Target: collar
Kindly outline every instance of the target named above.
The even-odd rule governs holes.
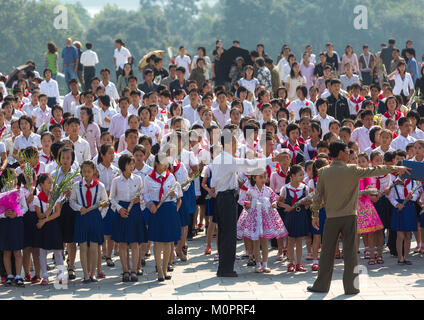
[[[331,166],[338,166],[347,167],[347,164],[344,162],[340,160],[333,159],[332,163],[331,161]]]

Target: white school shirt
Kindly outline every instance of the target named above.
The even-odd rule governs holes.
[[[398,137],[393,140],[390,146],[395,150],[401,149],[400,150],[406,151],[406,147],[407,145],[416,141],[416,139],[411,136],[406,137],[406,138],[401,135],[398,136]]]
[[[4,136],[11,132],[11,127],[10,125],[6,123],[6,120],[1,128],[0,126],[0,137]]]
[[[97,64],[99,63],[97,53],[90,49],[82,53],[80,60],[80,63],[85,67],[93,67]]]
[[[40,162],[39,161],[39,166],[37,163],[37,166],[33,168],[35,172],[37,177],[42,174],[45,173],[46,173],[46,165],[44,163]],[[17,167],[15,170],[18,177],[23,172],[21,167]]]
[[[327,133],[329,132],[329,125],[331,121],[335,120],[335,118],[327,114],[325,118],[322,118],[320,114],[318,114],[312,119],[317,120],[319,121],[321,125],[322,133],[323,136]]]
[[[144,164],[143,168],[140,170],[139,170],[135,168],[134,170],[134,174],[139,176],[144,180],[145,177],[150,174],[153,170],[153,168],[146,164]]]
[[[138,117],[138,111],[141,106],[140,104],[137,108],[133,106],[133,105],[132,103],[128,109],[128,114],[131,115],[137,115]]]
[[[186,182],[189,178],[187,169],[184,163],[180,162],[180,166],[177,171],[173,172],[174,176],[175,176],[176,180],[180,185]],[[190,184],[188,184],[182,191],[184,192],[188,190],[190,186]],[[177,165],[177,163],[174,159],[174,161],[172,169],[174,170],[174,169]]]
[[[188,106],[183,107],[183,118],[187,119],[190,123],[191,127],[196,121],[200,120],[200,118],[197,111],[197,106],[194,110],[190,103]]]
[[[57,170],[58,169],[58,165],[56,161],[52,160],[45,166],[45,173],[49,173],[51,174]],[[79,165],[77,161],[75,160],[71,167],[71,170],[74,171],[78,169]]]
[[[397,150],[395,150],[391,147],[389,147],[389,148],[386,152],[381,149],[381,145],[380,147],[378,147],[373,151],[377,151],[379,152],[384,156],[385,153],[388,152],[393,152]]]
[[[387,197],[391,203],[395,208],[398,203],[400,203],[396,200],[401,199],[399,200],[403,200],[405,199],[404,192],[404,186],[402,185],[398,185],[396,186],[390,190],[389,196]],[[416,187],[417,186],[415,181],[411,181],[407,186],[408,193],[412,191],[412,189]],[[411,201],[417,201],[417,200],[419,196],[419,190],[416,190],[413,194]],[[396,189],[398,193],[398,194],[396,193]],[[397,197],[399,193],[399,198]],[[413,188],[412,186],[413,183]]]
[[[113,116],[110,123],[109,131],[115,138],[119,138],[128,128],[128,120],[129,114],[124,118],[122,114],[118,113]]]
[[[91,108],[93,115],[93,119],[96,124],[100,123],[100,108],[94,105],[94,103],[93,102],[93,107]],[[81,109],[82,107],[86,107],[85,104],[81,104],[83,105],[80,105],[76,108],[75,115],[76,118],[81,119],[80,115]]]
[[[86,194],[87,190],[86,185],[87,183],[84,178],[82,181],[82,185],[81,190],[82,188],[83,199],[81,198],[80,185],[81,181],[75,182],[72,187],[72,191],[69,203],[71,208],[75,211],[79,212],[83,207],[83,200],[84,200],[85,206],[87,206]],[[92,195],[92,200],[94,203],[95,197],[97,202],[90,205],[93,205],[99,202],[103,202],[109,200],[103,183],[99,182],[98,186],[91,188],[90,191]],[[101,207],[99,209],[103,219],[107,213],[108,207],[105,208]],[[96,194],[96,188],[98,188],[97,193],[97,197]]]
[[[417,140],[423,140],[424,138],[424,133],[421,129],[420,130],[417,126],[414,131],[411,134],[411,136]]]
[[[123,69],[125,64],[128,63],[128,59],[132,56],[130,52],[127,48],[122,46],[120,50],[119,50],[116,48],[115,47],[114,54],[114,58],[116,58],[116,70],[120,69],[119,68]]]
[[[19,191],[19,196],[18,200],[19,202],[19,206],[23,217],[27,212],[28,210],[27,202],[26,204],[26,199],[29,195],[29,191],[23,188],[21,188],[17,191]],[[6,218],[5,214],[1,214],[3,215],[0,215],[0,219],[5,218]],[[2,190],[3,192],[5,191],[3,190]]]
[[[126,150],[128,146],[125,140],[125,134],[124,134],[119,138],[118,149],[116,150],[119,154],[120,153],[125,150]],[[139,131],[138,134],[138,140],[142,135]]]
[[[112,163],[108,168],[103,165],[104,164],[99,164],[98,163],[97,168],[99,172],[99,181],[102,182],[107,192],[109,193],[111,189],[112,180],[119,174],[119,169],[115,166]]]
[[[40,85],[40,93],[45,94],[50,98],[56,98],[56,103],[59,103],[60,101],[60,96],[58,84],[54,79],[49,79],[51,80],[47,82],[46,80],[42,81]]]
[[[99,121],[98,123],[101,128],[106,128],[108,129],[110,127],[112,117],[116,114],[116,113],[117,112],[110,107],[105,111],[100,108],[99,111]],[[104,118],[108,117],[110,121],[110,122],[106,122]]]
[[[369,136],[369,133],[372,128],[368,129],[363,126],[362,127],[356,128],[352,133],[350,141],[355,141],[358,143],[360,152],[364,152],[366,149],[372,145],[372,143]]]
[[[177,67],[181,67],[180,66],[184,67],[186,71],[185,74],[185,80],[189,80],[188,79],[190,75],[189,68],[189,64],[190,66],[192,62],[189,56],[185,55],[182,58],[179,54],[175,59],[175,60]]]
[[[305,157],[304,161],[313,160],[310,158],[309,151],[313,151],[317,152],[317,148],[316,147],[314,148],[311,143],[311,139],[308,139],[305,143],[305,150],[304,148]]]
[[[189,175],[193,172],[192,171],[191,167],[193,166],[197,166],[199,165],[199,161],[195,155],[194,152],[190,151],[185,150],[187,149],[182,149],[180,156],[181,156],[181,160],[180,160],[185,166],[187,170]]]
[[[158,141],[156,135],[159,135],[159,139],[161,131],[159,127],[159,126],[154,123],[150,122],[150,125],[147,127],[142,126],[144,125],[140,125],[140,127],[139,132],[144,135],[146,135],[152,138],[152,146],[153,146],[158,143]]]
[[[113,179],[112,182],[110,194],[111,203],[118,211],[123,207],[119,205],[119,201],[130,202],[134,199],[138,191],[140,191],[140,202],[143,198],[143,193],[144,185],[142,179],[136,175],[132,174],[127,180],[123,174]]]
[[[68,112],[74,114],[75,114],[76,108],[76,107],[78,104],[78,100],[76,100],[72,93],[73,92],[70,92],[64,97],[63,102],[63,113],[67,113]],[[79,92],[78,93],[79,95]]]
[[[414,83],[410,74],[411,73],[405,72],[405,77],[402,81],[400,74],[396,74],[390,79],[388,80],[393,80],[395,81],[395,85],[393,89],[393,93],[394,95],[398,95],[402,93],[406,96],[408,97],[410,93],[410,90],[414,90],[415,88]]]
[[[2,142],[0,142],[0,154],[5,153],[7,152],[6,147],[6,145]]]
[[[307,99],[303,100],[298,99],[292,102],[291,102],[287,109],[288,109],[289,112],[293,112],[295,116],[295,121],[299,121],[300,119],[300,115],[299,113],[301,108],[307,107],[307,108],[311,109],[312,117],[313,117],[316,115],[315,106],[311,101]]]
[[[254,78],[250,80],[246,80],[245,78],[240,78],[242,79],[238,80],[238,85],[244,87],[253,94],[254,98],[255,96],[255,90],[258,85],[259,87],[259,82],[257,78]]]
[[[44,124],[49,122],[52,116],[51,113],[51,107],[50,109],[47,105],[44,111],[42,110],[40,106],[33,111],[33,115],[31,115],[35,117],[35,127],[38,128],[39,128]]]
[[[253,106],[249,101],[245,100],[243,102],[243,117],[247,116],[251,116],[255,117],[256,115],[256,111]]]
[[[105,94],[109,96],[111,100],[115,100],[113,101],[119,100],[120,97],[115,85],[115,84],[109,81],[108,85],[106,87],[103,82],[102,80],[99,85],[105,88]]]
[[[161,184],[152,179],[148,174],[144,179],[144,192],[143,196],[147,207],[150,204],[148,203],[154,201],[158,202],[161,188]],[[169,176],[165,181],[163,185],[163,191],[162,198],[175,186],[177,182],[175,176],[171,172],[167,171],[163,172],[160,176],[155,170],[156,179],[160,177],[165,178],[167,172],[169,172]],[[165,202],[176,202],[179,197],[180,199],[183,195],[181,188],[178,184],[174,191],[176,196],[171,197],[171,196],[167,198]]]
[[[376,188],[377,188],[377,180],[381,181],[380,182],[380,189],[377,191],[382,192],[384,192],[384,190],[390,187],[392,183],[392,176],[391,174],[387,174],[387,175],[371,178],[373,179],[373,187]]]
[[[31,103],[26,103],[22,108],[23,113],[31,117],[36,115],[34,113],[34,112],[39,106],[38,102],[35,106],[30,102]]]
[[[215,117],[218,122],[219,127],[222,129],[223,129],[227,120],[230,119],[230,107],[227,106],[227,109],[225,115],[218,106],[217,108],[212,110]]]
[[[40,163],[44,163],[46,165],[50,163],[52,159],[50,155],[46,154],[42,149],[39,154],[39,159]]]
[[[85,140],[78,136],[78,139],[74,142],[72,141],[74,145],[75,159],[79,162],[77,163],[81,163],[86,160],[90,160],[92,158],[91,156],[91,152],[89,143]],[[71,138],[67,137],[62,140],[71,140],[69,139]]]
[[[27,140],[22,133],[17,137],[16,138],[14,144],[14,149],[18,150],[24,149],[30,146],[34,146],[37,148],[41,149],[41,138],[38,134],[31,132]]]

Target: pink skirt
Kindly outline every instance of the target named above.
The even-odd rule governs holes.
[[[380,218],[372,202],[369,198],[360,198],[358,202],[357,217],[357,229],[358,234],[367,234],[375,232],[383,229],[384,227]]]

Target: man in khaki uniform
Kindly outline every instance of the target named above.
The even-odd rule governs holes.
[[[318,212],[323,203],[326,210],[327,217],[323,233],[323,238],[318,277],[313,286],[306,289],[310,292],[329,292],[334,264],[334,259],[337,241],[340,233],[342,233],[344,241],[344,267],[343,282],[346,295],[359,293],[359,288],[354,286],[354,281],[358,274],[356,268],[358,261],[356,245],[357,237],[357,217],[356,213],[359,193],[359,180],[366,177],[374,177],[397,172],[402,174],[409,173],[408,168],[396,166],[380,166],[369,168],[360,168],[355,165],[348,165],[349,157],[349,151],[347,145],[341,141],[336,141],[330,144],[330,155],[333,159],[332,165],[322,168],[319,172],[318,181],[311,207],[313,218],[313,227],[319,229],[319,223]]]

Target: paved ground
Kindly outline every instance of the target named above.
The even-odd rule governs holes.
[[[216,278],[217,262],[213,262],[213,256],[207,256],[203,255],[205,236],[199,236],[193,241],[189,242],[189,260],[183,263],[178,261],[172,274],[172,280],[159,283],[154,268],[153,256],[148,260],[145,269],[145,275],[140,277],[138,283],[123,284],[121,280],[119,259],[115,257],[116,268],[103,267],[108,278],[100,280],[97,284],[82,285],[81,281],[82,271],[78,261],[77,266],[77,279],[69,283],[67,290],[56,290],[52,284],[47,287],[36,285],[27,284],[25,288],[7,287],[0,286],[0,299],[51,299],[55,300],[82,299],[113,299],[204,300],[226,300],[231,299],[244,300],[279,299],[312,300],[345,299],[374,300],[403,299],[407,300],[424,299],[424,256],[418,254],[411,256],[412,266],[398,266],[395,259],[386,252],[383,257],[386,263],[382,265],[368,266],[364,259],[359,261],[366,266],[368,276],[363,283],[361,276],[361,294],[351,297],[343,296],[342,277],[343,267],[342,260],[337,260],[333,276],[333,282],[329,294],[311,294],[306,291],[306,287],[314,282],[317,274],[310,271],[311,263],[304,262],[309,271],[305,273],[287,273],[286,262],[275,262],[276,251],[271,251],[269,265],[272,270],[271,274],[255,274],[253,268],[246,266],[246,260],[239,260],[236,264],[236,270],[239,274],[238,278]],[[243,254],[243,243],[238,242],[238,254]],[[55,271],[51,271],[52,279]]]

